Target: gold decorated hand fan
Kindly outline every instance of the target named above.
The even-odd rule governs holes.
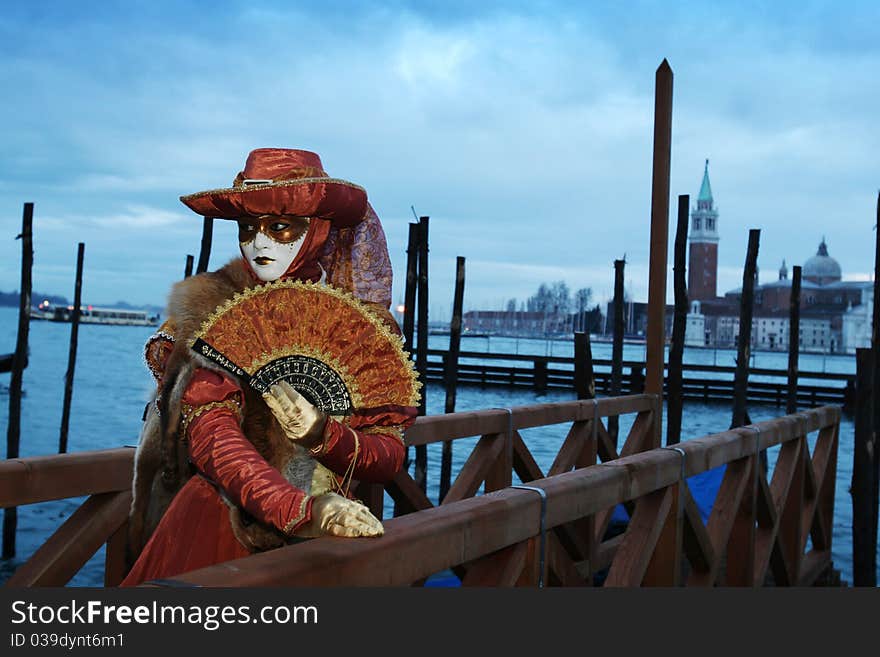
[[[366,409],[387,405],[416,406],[420,398],[417,375],[400,339],[363,303],[350,294],[324,284],[279,281],[243,291],[216,309],[189,343],[193,350],[232,373],[262,394],[274,383],[285,380],[320,410],[331,415],[348,415],[355,409]]]

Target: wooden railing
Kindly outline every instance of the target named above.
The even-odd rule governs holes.
[[[134,449],[121,448],[59,455],[15,459],[0,461],[0,508],[62,499],[90,496],[61,526],[5,583],[9,586],[60,586],[66,584],[106,542],[105,571],[105,586],[114,586],[122,580],[126,571],[125,554],[128,512],[130,507]]]
[[[316,539],[178,576],[179,583],[213,586],[249,586],[418,585],[435,573],[451,568],[465,585],[589,585],[595,582],[623,586],[666,584],[788,585],[813,583],[829,569],[839,413],[837,407],[826,407],[682,443],[675,449],[658,449],[657,398],[648,395],[630,396],[423,417],[406,433],[409,446],[480,436],[441,505],[435,506],[405,471],[384,488],[406,515],[384,520],[386,534],[377,540]],[[88,494],[93,496],[8,580],[10,585],[62,585],[107,540],[106,586],[120,582],[132,449],[0,462],[0,504],[7,506]],[[571,423],[548,473],[542,472],[519,432],[523,429],[564,423]],[[684,478],[728,465],[708,522],[704,525]],[[636,415],[620,452],[602,419],[632,414]],[[607,529],[616,505],[623,503],[631,515],[625,532],[612,537]],[[383,487],[362,485],[357,491],[378,516],[383,512]],[[760,465],[759,452],[781,445],[770,483]],[[812,457],[805,436],[819,431]],[[514,474],[531,489],[512,488]],[[49,477],[60,477],[68,483],[52,484]],[[546,496],[546,512],[541,514],[542,496]]]
[[[602,446],[602,429],[571,430],[549,476],[527,483],[533,490],[509,487],[388,520],[383,538],[355,541],[321,538],[177,576],[180,584],[211,586],[362,586],[417,585],[433,574],[452,567],[465,585],[494,586],[531,585],[591,585],[599,574],[605,586],[676,585],[714,586],[811,585],[831,570],[831,546],[837,447],[840,413],[837,407],[826,407],[684,442],[678,446],[625,455],[606,463],[553,474]],[[685,478],[725,465],[725,473],[707,523],[703,523]],[[606,521],[616,504],[627,504],[632,516],[624,533],[610,539],[605,533]],[[760,452],[780,446],[770,482],[761,464]],[[437,426],[461,421],[453,416],[433,419]],[[807,434],[818,431],[812,456],[808,448]],[[546,494],[546,510],[543,515],[536,488]],[[513,412],[537,413],[533,407]]]

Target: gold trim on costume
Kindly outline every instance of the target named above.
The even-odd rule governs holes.
[[[175,343],[175,338],[173,334],[166,331],[166,326],[169,330],[173,330],[173,324],[170,323],[170,320],[166,320],[158,330],[148,338],[144,345],[143,356],[143,360],[146,366],[153,376],[157,381],[161,380],[163,373],[155,368],[149,357],[151,347],[157,342],[161,340],[166,340],[173,344]]]
[[[195,407],[185,403],[181,404],[181,409],[180,432],[185,439],[188,427],[194,420],[202,414],[208,411],[220,408],[225,408],[232,411],[236,416],[240,422],[242,418],[242,412],[240,403],[233,398],[220,401],[211,402]]]
[[[359,430],[365,434],[379,434],[393,436],[399,439],[405,445],[404,432],[399,426],[371,426]]]
[[[191,199],[197,199],[206,196],[234,193],[246,193],[259,190],[292,186],[302,184],[324,184],[328,183],[352,188],[361,191],[366,194],[365,188],[359,185],[338,178],[322,177],[310,177],[267,183],[255,184],[239,187],[223,188],[204,191],[180,197],[180,200],[184,202]]]
[[[306,507],[308,500],[314,497],[310,495],[305,495],[300,504],[300,508],[296,516],[292,519],[284,526],[283,531],[286,535],[290,535],[297,524],[302,521],[306,514]]]

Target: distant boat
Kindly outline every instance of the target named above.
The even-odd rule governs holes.
[[[122,308],[102,308],[90,306],[80,308],[80,323],[85,324],[119,325],[132,326],[157,326],[159,322],[159,315],[145,310],[141,310]],[[43,302],[37,307],[31,309],[30,320],[45,320],[57,322],[71,322],[73,314],[73,306],[60,306]]]
[[[477,337],[484,338],[492,336],[488,333],[465,330],[461,332],[461,337]],[[434,335],[449,336],[451,333],[450,329],[446,328],[435,328],[428,331],[429,335]]]

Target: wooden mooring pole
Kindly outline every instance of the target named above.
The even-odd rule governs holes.
[[[84,243],[80,242],[78,245],[73,310],[71,317],[71,329],[69,349],[68,365],[65,377],[65,385],[59,441],[59,453],[63,454],[67,452],[70,409],[71,407],[78,339],[78,331],[80,322],[82,298],[81,294],[84,256]]]
[[[793,414],[797,411],[798,364],[800,345],[800,297],[802,277],[802,266],[793,266],[790,304],[789,337],[788,371],[787,388],[786,414]]]
[[[673,73],[665,58],[656,71],[655,82],[655,103],[652,188],[649,274],[646,349],[646,372],[645,393],[657,395],[662,401],[663,391],[665,348],[665,319],[668,236],[673,82]],[[654,432],[648,444],[655,448],[660,446],[662,431],[662,418],[657,418],[653,425]]]
[[[184,274],[184,278],[187,278],[191,276],[193,272],[194,256],[189,253],[186,257],[186,261]]]
[[[34,203],[26,202],[23,209],[22,231],[19,237],[22,241],[21,282],[20,291],[19,312],[16,347],[13,360],[9,390],[9,406],[7,436],[7,459],[18,459],[20,446],[21,410],[23,372],[28,356],[29,318],[31,304],[33,253],[32,228]],[[8,507],[4,509],[2,559],[10,559],[14,557],[16,551],[17,507]]]
[[[872,330],[872,350],[857,350],[857,363],[855,437],[852,490],[853,494],[853,538],[854,586],[877,586],[878,503],[880,499],[880,402],[877,395],[877,387],[880,383],[880,228],[880,193],[878,193],[876,211],[875,234],[875,255]],[[857,544],[857,521],[859,539]]]
[[[853,585],[875,587],[877,583],[876,574],[877,564],[876,560],[877,542],[876,524],[877,520],[875,486],[876,478],[873,421],[874,411],[873,370],[873,354],[871,349],[856,349],[856,363],[857,370],[855,390],[856,394],[854,429],[853,470],[850,490],[852,499]]]
[[[404,301],[404,309],[402,323],[402,327],[404,343],[404,350],[414,359],[416,299],[418,282],[418,259],[420,239],[420,224],[411,222],[408,226],[407,256]],[[410,463],[410,455],[408,446],[404,465],[404,469],[408,470]],[[423,399],[426,392],[427,380],[421,379],[422,386],[421,393]],[[401,512],[400,505],[395,501],[394,510],[394,516],[398,516]]]
[[[416,300],[418,279],[419,223],[410,223],[408,235],[407,256],[403,321],[404,347],[408,353],[413,354],[415,322]]]
[[[212,243],[213,223],[214,219],[210,217],[203,217],[203,229],[201,241],[200,253],[198,263],[196,269],[197,274],[206,272],[208,268]]]
[[[465,258],[459,255],[456,260],[456,279],[454,293],[452,318],[450,324],[450,335],[449,350],[446,356],[444,365],[446,393],[445,402],[445,413],[451,413],[455,412],[458,375],[458,367],[462,326],[463,300],[465,281]],[[452,441],[445,441],[442,446],[439,499],[442,503],[451,485],[452,455]]]
[[[872,530],[871,534],[873,542],[875,559],[877,550],[878,532],[878,515],[880,515],[880,402],[877,398],[877,390],[880,385],[880,306],[878,302],[880,298],[880,192],[878,192],[875,226],[875,258],[873,302],[872,345],[873,356],[872,385],[875,396],[873,401],[872,444],[873,457]]]
[[[624,281],[625,259],[615,259],[614,264],[615,275],[614,282],[612,356],[611,375],[610,396],[617,396],[621,394],[623,359],[624,329]],[[619,429],[619,416],[608,417],[608,431],[613,440],[617,441]]]
[[[688,306],[686,279],[686,254],[688,225],[689,195],[678,195],[678,211],[674,251],[674,309],[673,330],[669,354],[667,388],[667,431],[666,442],[668,446],[680,442],[683,407],[683,356]]]
[[[737,357],[734,384],[734,401],[731,428],[736,428],[749,424],[747,406],[748,384],[753,303],[760,235],[760,229],[750,229],[746,259],[744,268],[739,325],[739,333],[737,341]]]
[[[428,268],[429,236],[429,216],[420,216],[419,222],[418,281],[417,308],[417,369],[422,381],[427,381],[427,358],[429,329]],[[427,489],[427,445],[418,445],[415,449],[415,463],[414,480],[424,493]],[[422,387],[419,409],[419,415],[425,415],[427,402],[427,386]]]
[[[595,384],[593,360],[589,335],[588,331],[575,331],[574,336],[574,386],[578,399],[595,399]]]

